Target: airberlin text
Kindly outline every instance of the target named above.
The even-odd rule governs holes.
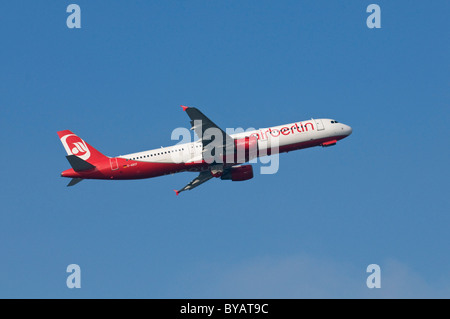
[[[181,306],[180,313],[183,314],[196,314],[205,315],[209,317],[214,313],[212,312],[227,314],[269,314],[269,304],[256,304],[252,303],[242,304],[239,303],[235,304],[230,304],[226,303],[222,305],[217,306],[211,305],[196,305],[189,303],[186,305]]]
[[[299,133],[308,131],[308,126],[309,124],[311,130],[314,130],[314,126],[313,124],[309,122],[305,124],[304,124],[300,122],[300,126],[296,123],[290,127],[287,126],[280,129],[275,129],[269,128],[265,130],[261,130],[261,129],[257,132],[252,134],[252,136],[255,136],[258,140],[261,139],[263,140],[268,138],[269,134],[273,137],[279,137],[280,135],[284,135],[284,136],[295,133],[295,131],[299,132]]]

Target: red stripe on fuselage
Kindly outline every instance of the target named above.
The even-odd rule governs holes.
[[[69,169],[60,174],[64,177],[91,179],[116,179],[120,180],[135,179],[142,179],[160,176],[185,171],[201,171],[207,169],[207,164],[203,163],[169,163],[149,162],[128,160],[121,158],[117,158],[118,165],[117,169],[112,170],[111,165],[109,160],[96,163],[96,168],[88,171],[76,172],[73,169]]]
[[[208,164],[204,161],[201,163],[170,163],[150,162],[129,160],[122,158],[117,158],[118,169],[112,170],[110,159],[96,163],[96,168],[89,171],[75,172],[72,168],[62,172],[61,176],[73,178],[96,179],[114,179],[121,180],[150,178],[160,176],[186,171],[202,171],[208,169]],[[322,143],[333,140],[341,140],[347,136],[334,136],[325,138],[301,142],[284,146],[280,146],[278,151],[271,152],[268,150],[267,154],[258,154],[261,155],[268,155],[292,151],[321,145]],[[229,166],[239,163],[231,163],[226,165]]]

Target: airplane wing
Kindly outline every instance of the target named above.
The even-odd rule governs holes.
[[[197,108],[193,107],[182,106],[183,110],[187,113],[191,120],[190,122],[192,127],[191,128],[202,141],[204,151],[208,144],[214,142],[214,147],[222,147],[223,150],[227,147],[234,147],[234,139],[230,136],[207,117],[200,111]],[[215,139],[219,134],[222,138],[222,140],[216,141]],[[214,136],[214,139],[211,137]]]
[[[211,172],[209,170],[207,171],[202,171],[197,177],[184,187],[182,189],[178,190],[174,190],[177,196],[179,193],[183,191],[190,190],[206,182],[212,178]]]

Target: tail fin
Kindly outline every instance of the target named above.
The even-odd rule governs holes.
[[[104,155],[83,140],[79,137],[69,130],[66,130],[57,132],[60,139],[66,151],[69,156],[74,155],[87,162],[93,164],[102,160],[108,159],[108,157]]]

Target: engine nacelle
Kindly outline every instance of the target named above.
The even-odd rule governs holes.
[[[248,136],[250,137],[245,137],[240,139],[236,139],[234,140],[235,152],[235,162],[238,163],[243,163],[247,162],[252,159],[256,158],[258,154],[258,141],[256,137],[254,136]]]
[[[248,180],[254,177],[253,171],[253,167],[250,165],[241,165],[237,166],[234,166],[230,169],[224,174],[221,177],[222,180],[243,181]]]

